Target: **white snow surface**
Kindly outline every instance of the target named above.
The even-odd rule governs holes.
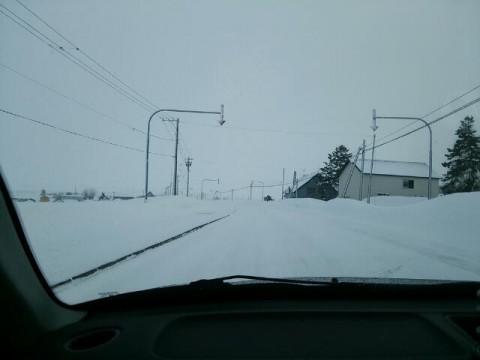
[[[79,203],[21,203],[17,204],[30,244],[48,282],[53,284],[222,216],[229,216],[178,239],[134,257],[87,277],[56,288],[55,292],[62,301],[73,304],[101,297],[105,293],[121,293],[174,284],[183,284],[199,279],[238,274],[280,277],[366,277],[459,280],[480,280],[480,193],[468,193],[440,197],[429,201],[416,198],[416,202],[402,201],[396,197],[382,197],[382,205],[368,204],[348,199],[337,199],[327,202],[310,199],[290,199],[282,201],[262,202],[201,201],[179,197],[152,198],[145,204],[143,200],[113,201],[107,202],[87,201]],[[403,206],[387,206],[389,200],[393,202]]]
[[[370,203],[374,205],[383,206],[397,206],[410,205],[425,201],[429,198],[425,197],[418,197],[414,196],[410,197],[406,196],[372,196]],[[367,199],[362,200],[366,203]]]
[[[372,173],[378,175],[408,176],[413,177],[421,177],[428,178],[428,172],[429,168],[427,164],[420,162],[407,162],[399,161],[377,160],[373,160],[373,169]],[[364,174],[370,174],[371,159],[365,159],[364,166]],[[360,171],[361,169],[362,161],[357,159],[356,166]],[[432,170],[432,178],[440,178],[439,174]]]

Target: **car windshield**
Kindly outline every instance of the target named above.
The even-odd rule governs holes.
[[[62,1],[0,0],[0,169],[30,248],[46,282],[61,302],[74,304],[140,290],[186,284],[197,280],[236,275],[284,278],[345,278],[480,281],[480,36],[480,1],[300,1],[288,0],[232,1]]]

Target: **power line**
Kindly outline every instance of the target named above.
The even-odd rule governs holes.
[[[430,125],[431,125],[450,116],[471,106],[475,104],[476,103],[480,102],[480,98],[478,98],[454,110],[449,113],[438,118],[428,123]],[[398,140],[419,130],[426,127],[426,125],[423,125],[413,130],[395,138],[375,146],[375,148],[377,148],[392,142]],[[368,151],[372,149],[373,148],[369,148],[365,150]]]
[[[158,109],[159,107],[144,96],[135,90],[123,81],[110,71],[103,65],[94,59],[75,44],[65,36],[44,20],[37,14],[32,10],[25,5],[20,1],[16,0],[19,4],[54,32],[87,58],[104,71],[131,91],[145,101],[145,104],[142,100],[141,104],[135,103],[148,111],[152,111],[152,109]],[[128,96],[132,97],[134,99],[129,99],[135,102],[139,100],[124,90],[119,87],[118,85],[107,79],[87,65],[80,60],[75,57],[71,54],[67,52],[68,54],[76,59],[117,88],[118,90],[125,92]],[[63,51],[67,51],[65,49],[59,46]],[[147,103],[151,105],[152,107],[148,106]],[[58,46],[53,40],[52,42]],[[173,139],[167,139],[173,141]],[[49,43],[48,45],[52,47]]]
[[[184,139],[184,138],[181,133],[180,131],[179,133],[180,137],[180,141],[183,142],[183,145],[187,154],[191,154],[191,153],[187,145],[185,140]],[[182,153],[182,157],[183,155],[185,160],[185,157]]]
[[[143,108],[148,111],[152,111],[152,107],[156,109],[159,106],[157,106],[145,97],[125,83],[105,67],[82,50],[79,47],[44,20],[32,10],[22,3],[21,1],[17,0],[18,3],[39,20],[78,51],[113,78],[123,85],[139,97],[145,101],[142,101],[126,91],[119,86],[79,59],[69,52],[64,48],[17,15],[2,5],[2,7],[11,13],[36,32],[48,40],[42,39],[32,32],[10,17],[9,18],[14,21],[20,26],[42,41],[78,66],[118,92],[125,96],[132,101]],[[185,141],[183,140],[186,149],[187,147]],[[173,139],[162,139],[174,141]],[[139,131],[145,134],[147,132]],[[157,137],[157,136],[152,134],[152,136]]]
[[[0,10],[0,12],[28,32],[44,43],[48,46],[53,49],[73,63],[102,82],[141,107],[148,111],[152,111],[152,108],[148,105],[127,92],[88,65],[73,55],[64,48],[52,40],[47,36],[23,19],[1,4],[0,5],[1,6],[37,33],[41,35],[44,39],[39,36],[23,25],[4,12]]]
[[[182,142],[183,142],[185,150],[187,153],[187,155],[190,155],[190,151],[188,150],[188,146],[187,146],[185,141],[181,133],[181,131],[179,131],[179,146],[181,141]],[[188,157],[183,153],[183,151],[180,145],[179,149],[184,160]],[[177,131],[176,130],[175,126],[171,121],[170,124],[172,128],[173,131]]]
[[[130,94],[119,86],[79,59],[57,43],[23,19],[1,4],[0,5],[18,19],[28,26],[28,28],[23,25],[4,12],[0,10],[1,13],[28,32],[76,65],[108,86],[144,109],[150,112],[152,111],[152,107]],[[149,103],[155,108],[157,108],[154,104],[127,85],[107,69],[81,50],[81,52],[81,53],[114,78]],[[80,51],[72,42],[62,35],[38,16],[20,2],[19,3],[56,33],[63,38],[70,44],[74,46],[76,50]],[[41,35],[43,39],[39,36],[37,34]],[[170,131],[168,131],[171,137]],[[153,135],[155,137],[159,136]]]
[[[283,185],[285,186],[289,186],[294,184],[293,180],[292,182],[282,183],[282,182],[274,184],[266,185],[250,185],[240,188],[232,189],[223,191],[219,191],[220,194],[226,193],[230,193],[232,190],[235,191],[239,191],[247,189],[251,188],[249,187],[256,188],[267,188],[278,187]],[[316,171],[309,174],[306,174],[296,180],[298,182],[303,181],[307,179],[312,177],[318,173],[318,171]]]
[[[363,137],[363,135],[358,135],[339,133],[314,132],[303,131],[287,130],[279,129],[257,128],[244,127],[234,126],[229,126],[224,129],[232,130],[236,130],[254,132],[278,133],[285,134],[304,135],[323,136],[327,136],[350,137]],[[183,122],[183,124],[189,125],[210,127],[219,128],[220,126],[190,122]]]
[[[2,109],[0,111],[9,115],[27,120],[37,124],[45,126],[62,132],[81,137],[91,140],[107,144],[113,146],[130,150],[138,152],[145,153],[145,151],[140,149],[115,143],[94,137],[76,132],[71,130],[66,129],[44,122],[37,120],[21,115]],[[150,152],[150,154],[161,156],[169,157],[173,157],[172,155]]]
[[[421,118],[423,119],[442,109],[456,101],[467,95],[480,88],[480,84],[479,84],[466,92],[458,96],[452,100],[445,104],[422,116]],[[393,132],[382,137],[376,140],[378,141],[382,140],[391,136],[411,126],[417,122],[413,121]],[[372,145],[372,143],[371,142],[368,146]]]
[[[90,56],[65,36],[44,20],[36,13],[21,2],[22,1],[16,0],[19,4],[40,21],[69,44],[77,51],[81,53],[98,67],[139,97],[141,100],[126,91],[109,79],[107,78],[75,56],[27,22],[17,15],[12,12],[2,5],[2,7],[11,13],[36,32],[49,41],[47,42],[32,32],[10,17],[9,18],[14,21],[20,26],[42,41],[81,68],[115,90],[146,110],[148,111],[152,111],[151,105],[154,109],[159,108],[145,97],[125,83],[104,66]],[[181,138],[188,153],[189,152],[185,140]]]
[[[27,79],[32,82],[50,91],[71,101],[93,112],[114,122],[125,127],[143,134],[147,134],[147,132],[130,125],[124,122],[118,120],[77,100],[67,95],[44,84],[39,81],[32,78],[0,62],[0,66],[22,77]],[[156,134],[150,134],[152,137],[167,141],[174,141],[173,139],[169,139],[155,135]]]
[[[127,88],[144,100],[152,106],[157,107],[153,103],[132,88],[121,80],[104,66],[95,60],[62,34],[45,21],[38,15],[20,1],[16,0],[16,1],[39,20],[71,45],[78,51],[81,53],[100,68],[106,72],[111,76],[118,81]]]

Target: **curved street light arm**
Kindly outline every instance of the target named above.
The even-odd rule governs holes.
[[[178,109],[160,109],[152,113],[148,121],[147,130],[146,153],[146,166],[145,189],[145,202],[147,201],[148,195],[148,183],[149,161],[149,150],[150,128],[151,122],[154,116],[161,112],[168,112],[185,113],[208,114],[218,114],[222,117],[219,122],[221,126],[224,122],[224,107],[225,106],[221,105],[221,110],[217,112],[207,111],[188,110]]]
[[[429,138],[429,170],[428,191],[428,199],[430,200],[432,197],[432,142],[432,131],[429,123],[428,122],[421,118],[413,117],[384,117],[376,116],[376,112],[374,110],[373,112],[373,118],[374,120],[379,119],[392,119],[409,120],[413,120],[420,121],[425,124],[426,127],[428,128],[430,137]]]
[[[218,182],[216,183],[219,184],[219,178],[215,179],[203,179],[201,182],[201,200],[203,200],[203,185],[204,181]]]
[[[264,183],[260,181],[256,181],[252,180],[251,183],[251,189],[252,187],[256,187],[258,186],[253,186],[253,183],[258,183],[262,185],[262,201],[264,197]],[[251,199],[251,194],[250,197]]]

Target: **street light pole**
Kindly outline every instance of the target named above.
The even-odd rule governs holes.
[[[368,186],[367,203],[370,204],[371,192],[372,183],[373,177],[374,154],[375,148],[375,141],[376,135],[375,133],[378,128],[376,124],[376,110],[372,110],[373,115],[372,120],[372,125],[370,126],[374,133],[373,135],[373,139],[372,154],[370,162],[370,167],[369,182]]]
[[[376,134],[374,132],[373,136],[373,140],[372,153],[370,163],[369,183],[368,186],[367,203],[370,204],[373,176],[374,157],[375,147]]]
[[[201,200],[203,200],[204,199],[203,188],[204,181],[210,181],[217,182],[218,185],[219,183],[219,177],[218,179],[214,180],[216,179],[203,179],[201,182]]]
[[[150,130],[151,122],[154,116],[161,112],[170,112],[185,113],[208,114],[220,114],[220,120],[218,120],[221,127],[225,123],[224,116],[224,105],[221,105],[221,108],[219,112],[202,111],[190,110],[168,109],[161,109],[153,112],[149,118],[147,128],[146,154],[146,165],[145,188],[145,202],[147,201],[148,195],[148,184],[149,162],[149,150]]]
[[[264,183],[260,181],[253,181],[253,179],[251,183],[250,194],[250,201],[252,196],[251,195],[252,191],[253,183],[257,183],[262,184],[262,201],[264,197]]]
[[[373,110],[373,118],[374,120],[379,119],[389,119],[410,120],[414,120],[423,122],[428,129],[429,131],[429,168],[428,191],[428,199],[430,200],[432,197],[432,142],[432,131],[429,123],[423,119],[422,118],[412,117],[380,117],[376,116],[376,112],[377,111]]]

